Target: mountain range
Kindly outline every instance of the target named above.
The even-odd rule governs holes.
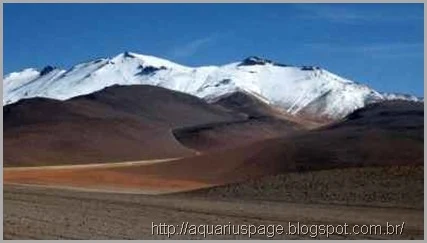
[[[23,99],[39,97],[61,100],[66,100],[77,96],[86,95],[113,85],[134,85],[139,84],[157,86],[199,97],[210,103],[215,103],[227,97],[240,93],[253,97],[271,107],[293,116],[316,120],[334,120],[341,119],[355,110],[373,103],[389,100],[423,101],[423,99],[410,95],[381,93],[367,86],[341,77],[329,71],[317,66],[296,66],[277,62],[255,56],[249,57],[241,61],[219,66],[189,67],[156,57],[128,52],[124,52],[112,58],[103,58],[78,64],[68,70],[47,66],[39,71],[33,68],[26,69],[20,72],[11,73],[5,76],[3,82],[3,105],[11,104]]]

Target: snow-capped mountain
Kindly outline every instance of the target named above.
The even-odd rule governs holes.
[[[77,96],[91,93],[116,84],[121,85],[142,84],[158,86],[194,95],[211,102],[234,92],[241,91],[251,94],[269,104],[283,109],[292,114],[308,114],[315,117],[340,118],[355,110],[373,102],[390,99],[419,100],[414,96],[391,94],[382,94],[368,87],[340,77],[322,68],[310,66],[297,67],[278,63],[257,57],[249,57],[242,61],[221,66],[188,67],[155,57],[126,52],[111,58],[105,58],[79,64],[68,70],[63,70],[49,66],[40,71],[33,69],[28,69],[5,76],[3,82],[3,105],[11,104],[21,99],[35,97],[43,97],[64,100]]]

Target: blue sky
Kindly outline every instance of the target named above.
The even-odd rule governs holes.
[[[124,51],[130,51],[162,57],[186,65],[194,66],[207,65],[218,65],[241,60],[248,56],[255,55],[268,58],[282,63],[300,65],[318,65],[344,77],[366,84],[380,91],[389,92],[400,92],[423,96],[424,78],[424,25],[423,4],[4,4],[4,41],[3,72],[8,73],[30,67],[41,68],[47,64],[68,68],[77,63],[100,57],[114,56]]]

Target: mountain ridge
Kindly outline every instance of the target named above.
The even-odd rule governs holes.
[[[157,86],[186,93],[213,102],[223,96],[238,92],[248,93],[267,103],[281,108],[292,115],[303,114],[318,118],[339,119],[344,117],[353,111],[368,104],[386,100],[405,100],[420,101],[424,100],[411,95],[381,93],[372,89],[367,86],[341,77],[317,66],[296,66],[284,64],[256,56],[250,56],[242,61],[218,66],[211,66],[189,67],[156,57],[129,52],[125,52],[111,58],[100,58],[87,62],[78,64],[67,70],[47,66],[41,72],[34,69],[26,69],[21,72],[15,72],[5,76],[3,83],[4,92],[3,105],[10,104],[22,99],[36,97],[43,97],[61,100],[65,100],[78,96],[92,93],[113,85],[129,85],[140,84]]]

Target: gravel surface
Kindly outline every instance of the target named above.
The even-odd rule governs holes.
[[[397,224],[406,223],[402,235],[363,235],[353,236],[331,235],[332,239],[355,238],[365,238],[378,239],[382,238],[397,239],[423,239],[423,210],[379,207],[366,207],[297,203],[229,198],[219,198],[215,200],[201,196],[178,195],[158,196],[85,192],[69,190],[40,188],[21,186],[4,185],[4,239],[167,239],[167,235],[152,235],[152,223],[158,224],[163,223],[177,225],[187,222],[192,225],[208,224],[257,225],[282,224],[286,230],[289,221],[308,225],[315,224],[383,224],[387,222]],[[248,235],[207,235],[207,239],[248,239]],[[312,239],[309,235],[283,235],[276,235],[275,239],[296,239],[305,238]],[[204,239],[202,235],[187,235],[173,235],[171,239]],[[259,238],[266,239],[266,235],[255,235],[251,239]],[[326,238],[322,235],[317,238]]]

